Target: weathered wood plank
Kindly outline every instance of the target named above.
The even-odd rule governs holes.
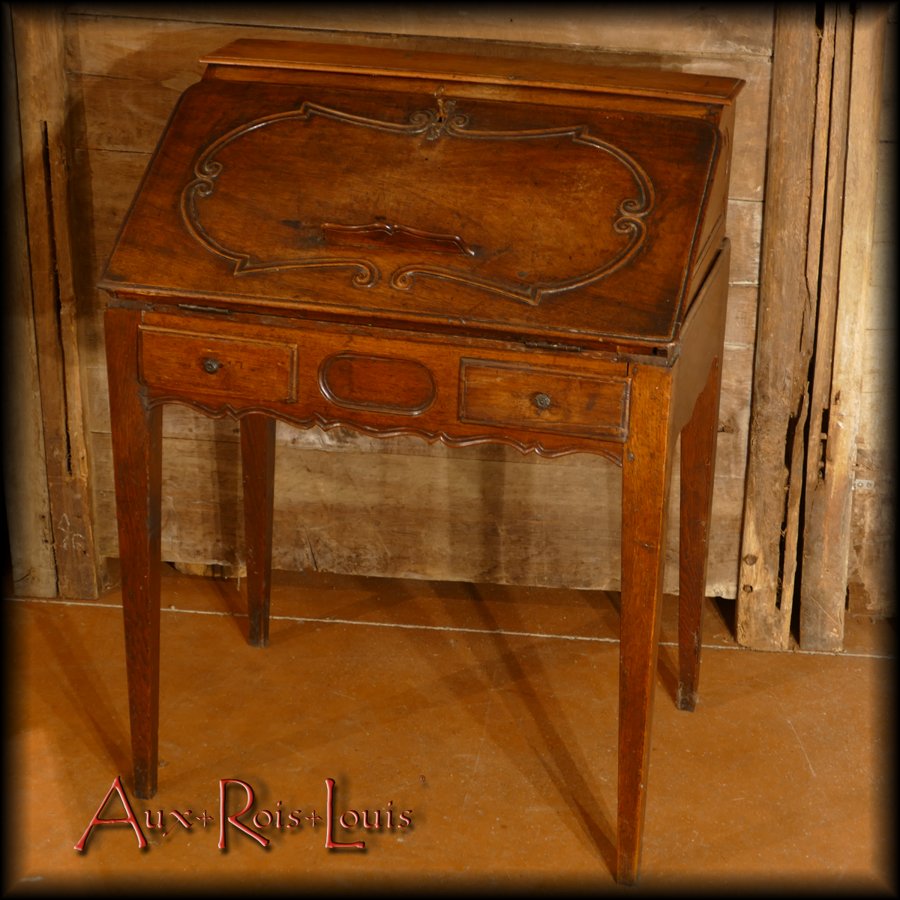
[[[86,147],[151,152],[179,93],[203,73],[198,57],[239,37],[272,37],[272,27],[260,27],[260,17],[250,26],[157,20],[151,26],[144,18],[69,16],[67,20],[67,65],[73,87],[85,114]],[[742,77],[747,83],[739,99],[739,112],[735,128],[731,196],[742,200],[762,199],[765,165],[765,126],[770,86],[770,63],[768,54],[745,53],[734,45],[724,56],[707,47],[690,50],[691,28],[682,35],[688,46],[673,54],[658,46],[652,25],[654,17],[631,13],[632,23],[621,45],[600,43],[605,49],[628,51],[623,61],[689,71]],[[315,32],[314,39],[398,44],[445,49],[454,45],[454,37],[405,37],[353,33]],[[530,52],[566,59],[597,53],[583,40],[576,47],[530,48]],[[760,33],[771,32],[772,7],[760,6],[752,16]],[[279,39],[309,39],[310,31],[289,28],[279,31]],[[504,43],[489,46],[492,53],[523,52],[509,37]],[[531,32],[530,42],[542,40],[542,31]]]
[[[873,451],[858,447],[856,463],[850,527],[851,533],[848,563],[848,614],[884,618],[896,615],[896,503],[895,452],[893,443],[887,453],[883,448]]]
[[[897,80],[898,32],[898,5],[894,3],[889,7],[885,31],[884,61],[885,65],[882,90],[882,109],[880,117],[880,128],[879,139],[883,142],[896,143],[898,122],[897,109]]]
[[[813,6],[779,7],[776,14],[766,207],[761,264],[759,325],[755,370],[738,600],[737,633],[740,643],[754,648],[783,649],[788,646],[794,583],[786,574],[796,557],[797,517],[802,489],[803,437],[806,409],[806,375],[811,352],[814,300],[807,283],[807,228],[810,211],[812,156],[819,42]]]
[[[320,6],[255,3],[251,8],[232,4],[153,4],[149,6],[94,3],[71,4],[67,9],[73,16],[130,17],[198,23],[227,23],[245,26],[266,25],[283,28],[308,29],[320,32],[352,31],[388,35],[425,35],[446,38],[469,38],[514,43],[535,41],[568,46],[592,46],[615,50],[630,50],[638,42],[657,51],[684,54],[768,56],[771,48],[772,9],[769,5],[737,6],[730,4],[683,4],[665,10],[665,15],[648,15],[646,9],[621,7],[556,6],[551,9],[531,5],[514,10],[489,4],[460,11],[433,5],[367,8],[356,3],[339,3]]]
[[[896,616],[896,443],[894,423],[884,411],[897,409],[896,350],[898,340],[897,291],[897,220],[896,215],[897,147],[897,121],[896,98],[898,24],[896,3],[889,10],[885,39],[883,87],[880,122],[873,254],[861,352],[863,356],[862,386],[851,524],[851,544],[848,568],[849,614],[885,617]]]
[[[396,452],[378,455],[344,442],[340,452],[298,446],[295,439],[306,432],[279,428],[276,456],[276,498],[274,536],[274,566],[286,570],[318,570],[338,573],[499,582],[617,590],[619,582],[619,523],[615,502],[620,499],[621,470],[601,458],[544,460],[521,456],[507,448],[467,448],[428,458],[403,452],[403,439],[391,440]],[[210,419],[226,439],[209,442],[170,436],[165,440],[163,470],[163,557],[168,561],[216,565],[240,571],[242,538],[238,443],[231,423]],[[708,588],[712,595],[733,597],[743,479],[729,478],[716,484]],[[108,438],[95,444],[98,463],[97,522],[100,551],[113,557],[118,554]],[[677,592],[677,505],[675,501],[668,536],[666,591]]]
[[[733,347],[755,347],[757,322],[759,289],[757,284],[741,285],[733,282],[730,286],[725,335],[726,353]],[[746,380],[749,385],[751,379],[747,376]]]
[[[807,451],[803,545],[803,582],[801,586],[801,599],[823,588],[822,577],[827,565],[820,550],[828,543],[828,523],[822,516],[820,507],[826,494],[822,489],[825,471],[834,341],[837,315],[844,200],[843,186],[846,173],[847,142],[853,21],[849,8],[840,6],[825,6],[817,119],[829,126],[817,129],[816,166],[810,234],[821,234],[822,250],[809,262],[808,281],[818,292],[816,331],[816,352],[814,356],[810,389],[810,422]]]
[[[86,598],[98,595],[98,573],[94,545],[86,442],[83,427],[77,308],[69,227],[67,105],[63,60],[61,11],[56,7],[15,6],[12,11],[18,85],[33,313],[38,355],[45,453],[58,589],[60,596]]]
[[[807,525],[819,543],[814,567],[804,566],[804,590],[801,604],[800,638],[803,648],[834,651],[842,648],[851,536],[851,519],[859,417],[862,358],[858,345],[864,302],[868,294],[877,182],[878,119],[880,114],[886,8],[862,6],[856,8],[853,27],[846,170],[843,194],[854,201],[843,205],[837,316],[835,324],[826,450],[823,470],[812,486],[814,490],[807,512]]]
[[[56,570],[50,523],[50,504],[44,459],[43,424],[39,396],[39,375],[32,307],[19,133],[18,110],[9,6],[5,6],[0,13],[2,17],[3,127],[7,151],[3,158],[4,195],[7,205],[4,235],[5,287],[2,327],[2,377],[3,393],[2,456],[6,527],[8,532],[13,592],[18,596],[53,597],[57,591]]]
[[[896,152],[897,146],[896,138],[879,141],[877,166],[879,187],[876,196],[875,225],[873,238],[876,243],[889,243],[896,247],[896,236],[897,218],[896,213],[897,179]],[[873,266],[873,284],[879,284],[878,277],[882,272],[895,272],[894,268]],[[882,106],[882,117],[896,117],[896,112]]]

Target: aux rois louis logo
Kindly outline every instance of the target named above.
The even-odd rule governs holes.
[[[336,784],[333,778],[324,778],[325,790],[322,807],[296,807],[279,800],[269,808],[257,808],[256,793],[250,783],[236,778],[220,779],[218,785],[218,804],[215,815],[204,808],[198,812],[193,808],[144,810],[140,817],[124,789],[120,776],[116,776],[74,849],[83,853],[96,830],[109,827],[131,827],[140,850],[148,848],[146,832],[164,835],[180,829],[192,831],[218,825],[218,849],[226,851],[231,829],[265,848],[271,843],[270,834],[294,831],[301,829],[324,830],[324,845],[327,850],[366,850],[365,840],[341,840],[350,832],[384,832],[403,833],[413,826],[413,809],[396,809],[392,800],[384,808],[336,811]],[[114,795],[118,798],[123,814],[116,816],[106,809],[114,804]]]

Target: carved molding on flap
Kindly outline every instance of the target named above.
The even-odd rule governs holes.
[[[321,228],[328,240],[336,244],[345,243],[350,247],[362,244],[370,246],[377,245],[392,249],[410,249],[431,252],[461,254],[465,256],[474,257],[477,253],[477,248],[468,245],[461,236],[429,232],[398,224],[390,224],[383,220],[377,220],[369,224],[357,225],[345,225],[334,223],[322,223]]]
[[[427,278],[454,281],[535,306],[545,297],[589,285],[622,268],[634,255],[646,239],[646,220],[655,207],[654,185],[639,163],[621,148],[593,134],[589,125],[515,130],[473,129],[470,116],[456,110],[456,103],[437,96],[437,108],[414,110],[404,123],[372,118],[306,101],[297,109],[251,121],[219,137],[202,152],[194,166],[194,178],[185,186],[181,198],[181,215],[190,233],[209,250],[234,262],[234,276],[293,268],[349,270],[353,286],[366,289],[380,282],[382,271],[369,255],[357,255],[353,250],[361,247],[381,252],[404,253],[413,258],[390,269],[386,280],[396,290],[410,290],[417,279]],[[285,251],[272,259],[235,246],[211,233],[219,226],[204,224],[204,205],[213,198],[227,168],[218,157],[227,147],[284,123],[310,123],[318,119],[398,137],[436,141],[553,143],[599,153],[620,166],[616,179],[622,190],[623,172],[627,173],[628,195],[610,204],[610,219],[596,224],[622,240],[615,246],[599,247],[600,257],[586,270],[564,277],[530,279],[523,273],[486,274],[473,264],[466,268],[462,260],[478,261],[483,248],[451,230],[433,231],[395,220],[389,214],[358,222],[321,221],[317,224],[281,218],[281,225],[304,231],[305,245],[298,236],[296,252]],[[455,255],[462,264],[435,264],[430,257],[434,253]],[[302,179],[297,177],[295,188],[282,176],[278,191],[293,190],[302,198]],[[259,205],[261,197],[240,197],[239,201]],[[592,206],[580,203],[579,212],[593,214]],[[417,185],[410,183],[408,195],[414,197]],[[254,229],[248,222],[248,240]],[[342,148],[334,147],[336,157]]]

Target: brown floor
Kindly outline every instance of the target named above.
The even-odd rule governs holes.
[[[7,601],[9,720],[7,747],[13,787],[7,789],[5,894],[77,889],[271,892],[280,888],[366,894],[382,889],[531,890],[547,887],[614,891],[614,851],[617,630],[616,598],[602,593],[340,577],[277,575],[270,644],[264,651],[245,644],[246,621],[235,583],[180,575],[167,568],[163,584],[163,650],[160,790],[151,802],[132,795],[119,593],[113,591],[96,602]],[[852,620],[844,655],[752,652],[736,648],[726,617],[732,604],[708,604],[700,704],[692,715],[674,708],[673,604],[666,603],[641,880],[632,893],[799,889],[893,894],[892,785],[888,688],[893,682],[894,633],[891,624]],[[73,849],[119,774],[149,847],[140,853],[136,833],[128,826],[100,826],[89,833],[84,854]],[[239,779],[253,791],[254,806],[237,821],[271,841],[266,849],[233,825],[225,830],[226,852],[219,851],[220,780]],[[365,841],[365,849],[325,850],[325,818],[314,826],[306,815],[327,816],[326,779],[334,779],[333,841]],[[235,782],[226,786],[226,813],[239,815],[248,789]],[[117,800],[103,809],[106,818],[125,815]]]

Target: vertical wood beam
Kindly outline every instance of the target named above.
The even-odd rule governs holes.
[[[846,167],[835,175],[843,175],[843,184],[833,185],[845,200],[834,212],[835,229],[840,227],[840,239],[829,241],[832,256],[839,251],[839,273],[832,272],[829,287],[830,314],[817,355],[831,361],[817,368],[813,391],[827,411],[827,424],[809,445],[814,468],[809,474],[805,520],[803,574],[800,613],[800,641],[804,649],[835,651],[842,649],[850,548],[852,498],[855,469],[863,359],[859,349],[861,314],[869,286],[876,203],[879,122],[882,99],[883,54],[887,11],[885,5],[857,5],[852,23],[852,50],[849,54],[848,105],[845,99],[841,121],[846,123]]]
[[[10,7],[6,4],[0,12],[2,36],[3,133],[6,152],[3,157],[3,194],[5,215],[2,317],[2,432],[3,497],[6,507],[5,520],[9,545],[13,594],[18,596],[53,597],[57,592],[56,565],[52,546],[48,489],[44,457],[43,430],[38,384],[38,362],[34,328],[26,231],[26,221]]]
[[[94,544],[78,344],[77,311],[69,233],[66,81],[64,64],[63,13],[56,5],[13,5],[12,26],[17,78],[31,287],[40,390],[51,523],[59,596],[90,598],[98,595],[98,570]]]
[[[274,506],[275,446],[276,428],[274,418],[258,414],[250,414],[240,420],[241,455],[247,575],[247,591],[249,626],[248,639],[250,645],[264,647],[268,645]]]
[[[821,504],[820,482],[824,476],[824,458],[827,436],[841,250],[848,123],[853,20],[849,6],[826,7],[823,29],[823,55],[831,59],[831,70],[823,63],[817,115],[828,126],[823,128],[825,149],[820,188],[820,215],[810,224],[810,234],[821,233],[821,256],[816,271],[810,271],[809,283],[818,289],[818,307],[815,349],[811,385],[804,506],[804,525],[800,591],[801,619],[804,613],[802,607],[814,584],[819,583],[823,548],[822,520],[815,511]]]
[[[820,43],[814,4],[776,7],[764,223],[763,232],[758,323],[737,610],[737,638],[742,645],[759,649],[785,649],[789,643],[800,505],[802,495],[807,389],[815,319],[815,296],[807,284],[808,228],[811,211],[814,122]]]
[[[162,406],[148,406],[138,387],[138,330],[141,313],[111,307],[105,313],[105,328],[109,338],[108,363],[115,486],[118,503],[117,520],[122,567],[122,592],[134,783],[134,791],[139,798],[150,799],[157,790],[160,674],[160,561],[162,460]]]
[[[630,399],[630,429],[622,465],[622,579],[620,629],[618,785],[617,820],[617,858],[616,881],[622,884],[633,884],[638,876],[647,796],[664,567],[667,522],[674,440],[671,369],[648,365],[636,365],[633,371]]]

